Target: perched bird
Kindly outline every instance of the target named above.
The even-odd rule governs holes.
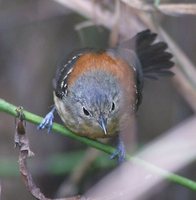
[[[149,30],[145,30],[137,34],[136,36],[112,49],[101,50],[91,49],[90,48],[82,49],[69,56],[66,62],[58,68],[54,82],[54,98],[55,106],[49,114],[45,118],[43,122],[39,125],[39,129],[47,128],[51,129],[53,118],[53,112],[56,109],[66,127],[70,129],[75,133],[79,135],[94,139],[103,138],[109,138],[121,133],[122,128],[128,126],[129,120],[137,110],[142,101],[142,91],[145,78],[157,79],[157,76],[173,75],[170,69],[174,64],[171,60],[172,54],[166,51],[168,47],[166,43],[162,42],[154,42],[157,35]],[[120,161],[124,160],[125,154],[125,150],[122,141],[120,141],[117,150],[113,157],[117,155]]]

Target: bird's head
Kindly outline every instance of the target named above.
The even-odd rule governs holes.
[[[77,116],[77,120],[81,126],[79,131],[83,131],[87,133],[94,134],[98,134],[104,137],[109,137],[114,134],[117,130],[120,105],[120,100],[121,92],[119,86],[113,76],[108,75],[104,72],[98,71],[93,71],[86,74],[77,80],[75,84],[70,88],[68,95],[72,100],[72,102],[75,102],[72,108],[75,116]]]

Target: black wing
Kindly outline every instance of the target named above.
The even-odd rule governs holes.
[[[72,70],[75,64],[79,57],[85,53],[92,51],[90,48],[85,48],[73,52],[64,60],[62,62],[57,68],[56,75],[53,81],[53,88],[54,86],[55,93],[58,98],[62,99],[62,97],[66,95],[67,91],[67,83],[68,77]]]

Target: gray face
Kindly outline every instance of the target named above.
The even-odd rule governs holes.
[[[75,117],[75,122],[78,123],[78,130],[74,131],[87,131],[92,133],[90,134],[110,135],[117,131],[117,126],[119,110],[120,98],[121,95],[118,83],[113,77],[106,73],[101,71],[97,72],[98,71],[90,71],[90,72],[81,77],[77,80],[76,80],[75,84],[70,87],[68,91],[68,96],[65,98],[74,104],[68,109],[71,109],[70,112],[74,113],[74,116],[77,116],[77,120]],[[105,130],[103,129],[105,125]]]

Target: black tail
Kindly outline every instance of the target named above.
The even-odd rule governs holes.
[[[141,104],[142,98],[142,92],[144,80],[144,78],[148,78],[152,79],[157,80],[159,76],[171,76],[175,74],[169,70],[174,64],[175,63],[170,60],[173,56],[172,54],[166,51],[168,47],[166,43],[164,42],[155,42],[157,35],[156,33],[152,33],[150,30],[146,30],[139,33],[134,37],[127,41],[120,44],[118,52],[119,52],[122,57],[123,55],[130,65],[135,67],[136,69],[136,78],[138,94],[138,98],[137,107]],[[129,50],[129,52],[126,51]]]
[[[135,50],[142,67],[143,75],[144,77],[154,79],[158,79],[158,76],[168,76],[175,75],[170,70],[170,68],[175,64],[170,59],[174,56],[173,55],[165,50],[169,47],[167,46],[166,42],[160,42],[154,43],[155,40],[157,36],[158,35],[149,31],[151,30],[146,30],[139,33],[135,36]]]

